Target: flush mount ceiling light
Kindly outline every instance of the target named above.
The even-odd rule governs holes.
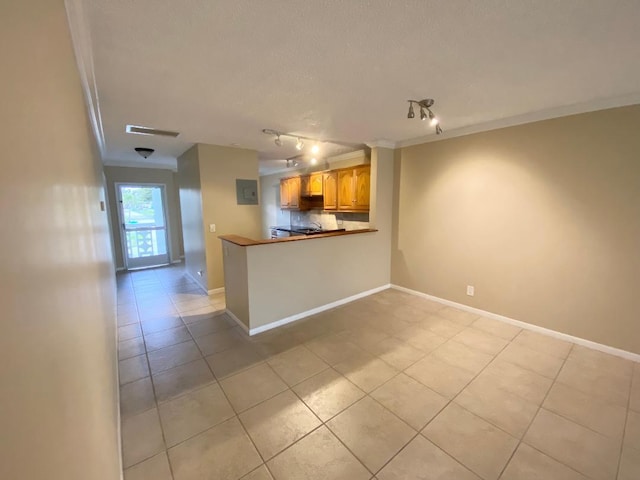
[[[141,156],[146,159],[147,158],[152,154],[153,154],[155,150],[150,148],[141,147],[137,147],[133,149]]]
[[[415,118],[415,113],[413,107],[414,104],[420,108],[420,119],[424,121],[425,120],[429,119],[431,126],[435,126],[435,131],[438,135],[442,133],[442,129],[439,124],[439,120],[436,116],[431,109],[435,101],[429,98],[418,101],[414,100],[408,100],[409,104],[410,104],[409,109],[407,116],[410,119]]]

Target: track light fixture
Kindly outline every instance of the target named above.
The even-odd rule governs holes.
[[[280,138],[280,135],[277,135],[275,140],[274,141],[275,144],[279,147],[283,146],[282,145],[282,142]]]
[[[411,119],[415,117],[413,106],[415,103],[420,109],[420,119],[424,121],[428,118],[430,121],[431,126],[435,126],[435,133],[439,135],[443,132],[442,128],[439,124],[439,120],[432,111],[431,108],[435,102],[429,98],[418,101],[414,100],[408,100],[410,105],[408,113],[407,118]]]
[[[311,150],[312,154],[317,154],[320,150],[320,145],[323,141],[308,137],[297,135],[287,133],[271,129],[263,129],[262,132],[268,135],[273,135],[276,137],[274,141],[277,146],[282,146],[283,144],[281,137],[290,137],[296,139],[296,149],[300,151],[305,147],[305,140],[313,143]],[[329,143],[339,144],[344,144],[343,142],[333,141],[329,141]]]
[[[301,150],[304,148],[304,143],[301,138],[297,138],[296,149],[300,151]]]

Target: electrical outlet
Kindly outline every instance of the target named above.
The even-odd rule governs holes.
[[[209,228],[210,233],[215,233],[216,231],[216,226],[215,224],[211,224],[210,223]]]
[[[475,290],[474,286],[468,285],[467,284],[466,293],[469,296],[474,296]]]
[[[203,276],[203,272],[204,271],[200,270],[198,271],[197,272],[197,273],[199,276]]]

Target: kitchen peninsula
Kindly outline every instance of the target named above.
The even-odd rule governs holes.
[[[322,233],[314,235],[255,240],[236,235],[225,235],[220,237],[222,243],[227,313],[251,335],[277,327],[387,288],[388,284],[379,281],[386,267],[370,260],[380,243],[378,230],[373,229],[354,230]]]

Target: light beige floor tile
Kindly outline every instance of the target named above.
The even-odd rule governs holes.
[[[307,407],[292,391],[288,390],[240,414],[239,417],[263,458],[268,460],[321,424],[317,417]]]
[[[510,341],[521,331],[521,328],[506,323],[501,321],[491,319],[484,317],[479,317],[472,325],[473,327],[490,334]]]
[[[614,403],[626,408],[628,404],[630,385],[630,378],[626,374],[618,375],[602,369],[589,366],[568,358],[557,377],[557,381],[564,384],[586,393],[597,397],[606,402]]]
[[[421,435],[418,435],[394,458],[376,475],[379,480],[480,480],[480,478]]]
[[[265,465],[263,465],[244,476],[243,476],[241,480],[273,480],[273,478]]]
[[[117,323],[118,327],[134,324],[135,324],[139,322],[139,318],[137,314],[138,313],[132,313],[130,314],[118,314],[117,317]]]
[[[203,358],[193,362],[187,363],[153,375],[153,381],[158,402],[163,402],[171,399],[215,381],[214,377]]]
[[[637,480],[640,476],[640,450],[637,450],[627,447],[623,449],[620,463],[619,472],[617,480]]]
[[[176,303],[175,306],[176,309],[180,314],[206,307],[210,305],[209,297],[203,297],[187,301]]]
[[[138,380],[145,377],[149,376],[149,371],[146,354],[133,357],[119,361],[119,380],[121,385]]]
[[[247,344],[208,356],[206,359],[217,378],[221,379],[235,374],[257,365],[264,361],[264,356],[256,349],[254,345],[248,344]]]
[[[187,324],[187,327],[194,338],[203,336],[223,330],[227,330],[235,326],[235,322],[229,319],[227,315],[217,315],[200,321]]]
[[[180,317],[176,315],[167,314],[151,318],[141,321],[142,329],[145,335],[148,335],[170,329],[177,328],[184,325]]]
[[[136,356],[144,354],[146,352],[143,337],[138,337],[136,338],[119,342],[118,345],[118,356],[119,360],[122,360]]]
[[[485,388],[499,388],[518,396],[525,400],[540,405],[544,399],[553,382],[551,379],[542,376],[538,374],[507,362],[496,360],[483,371],[474,381],[474,383],[483,384]]]
[[[131,325],[122,326],[118,327],[118,341],[121,342],[142,336],[142,331],[139,323],[129,324]]]
[[[511,343],[496,357],[501,360],[506,361],[532,371],[549,378],[555,379],[564,362],[563,358],[547,354],[533,350],[521,344]]]
[[[338,363],[345,361],[362,354],[362,349],[351,343],[346,340],[338,334],[334,334],[319,338],[305,344],[310,350],[321,358],[330,365],[335,365]]]
[[[202,357],[195,343],[191,339],[189,341],[167,347],[148,353],[149,363],[152,373],[155,374],[183,364],[192,362]]]
[[[153,309],[146,309],[140,310],[139,315],[141,321],[143,325],[143,331],[146,325],[154,325],[158,327],[153,330],[144,330],[148,333],[152,333],[154,331],[159,331],[159,323],[163,321],[168,321],[178,319],[180,318],[176,309],[172,306],[168,307],[161,307]],[[166,328],[173,328],[178,325],[171,325]]]
[[[624,443],[625,447],[630,447],[640,451],[640,413],[629,411],[628,414],[624,436]]]
[[[389,338],[388,334],[378,330],[370,328],[358,328],[351,330],[347,330],[340,333],[338,335],[348,341],[366,350],[387,338]]]
[[[146,377],[139,380],[125,384],[120,389],[120,405],[122,417],[132,416],[146,411],[155,407],[155,398],[152,383],[150,377]]]
[[[304,381],[292,388],[322,421],[326,421],[354,403],[365,395],[362,391],[333,369],[328,369],[317,375]]]
[[[399,371],[378,358],[365,354],[340,363],[333,367],[353,383],[365,392],[369,392],[381,385],[396,375]]]
[[[465,328],[465,326],[448,319],[436,315],[432,315],[423,321],[419,323],[420,326],[438,335],[449,339],[457,334]]]
[[[573,361],[581,363],[589,367],[609,372],[613,374],[619,375],[632,376],[634,364],[632,361],[616,356],[605,353],[579,345],[575,345],[571,351],[568,358]]]
[[[128,304],[118,303],[117,308],[117,317],[126,316],[133,316],[137,318],[137,314],[138,312],[136,302],[135,304],[135,300],[132,304],[130,301]]]
[[[408,376],[401,373],[371,393],[372,397],[415,429],[420,430],[447,404],[449,400]]]
[[[563,359],[567,357],[573,345],[572,343],[568,342],[528,330],[524,330],[513,339],[514,343],[523,345],[533,350],[563,358]]]
[[[269,467],[277,480],[301,479],[308,480],[367,480],[372,476],[367,470],[339,441],[326,427],[322,426],[268,462]]]
[[[212,384],[159,405],[159,412],[167,446],[171,447],[209,428],[234,416],[234,412],[221,389],[217,384]]]
[[[157,455],[134,466],[129,468],[124,471],[124,480],[173,480],[166,453],[165,451]]]
[[[452,340],[456,341],[476,350],[483,352],[490,355],[495,355],[502,351],[509,342],[506,340],[495,336],[473,327],[468,327],[456,335]]]
[[[542,453],[523,443],[521,443],[517,450],[501,477],[500,480],[588,480],[586,477]]]
[[[400,371],[408,367],[425,356],[425,352],[414,347],[396,338],[387,338],[372,347],[368,349],[369,352],[379,357],[387,363]]]
[[[329,365],[305,347],[303,345],[273,357],[268,360],[269,364],[284,381],[289,385],[294,385],[330,367]]]
[[[618,440],[622,437],[626,415],[626,408],[603,402],[598,398],[567,386],[556,382],[552,387],[543,405],[547,409],[581,425]]]
[[[479,417],[452,403],[441,412],[422,432],[427,438],[471,470],[486,480],[494,480],[498,478],[518,444],[518,440],[495,427]],[[483,448],[478,448],[481,444]]]
[[[452,398],[456,395],[473,379],[474,375],[470,372],[441,361],[431,355],[429,355],[404,371],[406,374],[435,391],[448,398]]]
[[[182,326],[177,328],[166,330],[144,336],[147,351],[149,352],[180,343],[191,340],[191,336],[185,326]]]
[[[493,359],[493,355],[490,355],[457,342],[450,340],[432,352],[431,356],[449,364],[476,374],[482,370]]]
[[[605,436],[588,429],[544,409],[541,409],[524,438],[524,442],[589,477],[598,480],[611,480],[615,479],[620,446],[620,442],[616,442]]]
[[[125,468],[132,466],[157,454],[164,450],[165,446],[161,429],[157,410],[154,408],[143,413],[122,419],[122,440],[123,462]]]
[[[364,464],[371,472],[376,472],[404,446],[412,439],[416,432],[411,428],[371,398],[365,397],[329,421],[327,425],[331,430]]]
[[[243,411],[287,389],[287,385],[277,376],[269,366],[265,364],[261,364],[220,381],[220,384],[228,397],[232,405],[237,412]]]
[[[442,304],[431,300],[410,295],[405,301],[428,313],[434,313],[440,310],[446,306]]]
[[[235,480],[252,471],[261,464],[262,460],[249,439],[237,418],[234,417],[172,448],[168,452],[170,462],[175,480],[191,480],[216,479]]]
[[[538,411],[538,405],[529,402],[504,390],[495,388],[491,384],[473,383],[458,395],[454,401],[462,407],[505,431],[516,438],[521,438]]]
[[[447,338],[438,335],[433,332],[417,326],[413,326],[396,334],[395,337],[426,353],[430,353],[448,340]]]
[[[206,356],[221,352],[232,348],[236,348],[240,347],[246,343],[238,332],[234,329],[224,329],[195,339],[202,353]]]
[[[438,315],[444,318],[448,319],[465,326],[471,325],[473,322],[479,318],[479,315],[452,307],[446,307],[438,310]]]
[[[197,309],[184,312],[180,315],[185,324],[189,325],[193,323],[199,322],[208,318],[211,318],[221,313],[218,309],[212,306],[207,306]]]

